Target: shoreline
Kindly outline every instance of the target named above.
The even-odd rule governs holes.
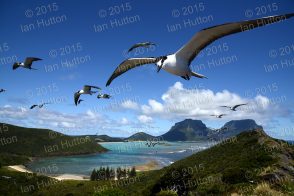
[[[79,174],[70,174],[67,173],[63,174],[40,174],[54,179],[55,179],[59,181],[68,180],[75,180],[86,181],[90,181],[90,176]],[[155,160],[150,160],[150,161],[144,164],[137,165],[133,166],[135,167],[137,172],[141,172],[148,171],[156,170],[160,169],[160,164]],[[6,167],[8,168],[15,171],[25,173],[35,173],[29,169],[24,165],[12,165]]]

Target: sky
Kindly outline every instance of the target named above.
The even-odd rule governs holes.
[[[125,137],[140,131],[155,135],[163,134],[174,124],[187,118],[202,120],[208,127],[219,128],[230,120],[253,119],[262,126],[269,135],[278,138],[294,140],[293,92],[294,54],[293,32],[294,18],[280,23],[225,37],[214,42],[202,51],[191,64],[191,69],[208,77],[208,79],[192,78],[188,81],[161,70],[158,74],[154,65],[147,65],[131,70],[114,80],[109,87],[105,87],[106,82],[117,66],[128,57],[155,57],[172,53],[176,51],[201,29],[220,24],[294,12],[294,2],[290,0],[278,1],[190,1],[163,0],[121,1],[109,1],[105,0],[95,1],[30,1],[2,0],[0,8],[1,25],[0,38],[0,88],[8,90],[0,95],[0,122],[29,127],[48,128],[70,135],[93,134],[106,134],[113,136]],[[73,93],[81,89],[84,85],[92,85],[102,87],[102,92],[113,96],[108,100],[98,100],[95,95],[82,95],[83,102],[78,106],[74,106]],[[23,62],[26,57],[38,57],[44,60],[33,63],[34,70],[18,69],[12,71],[12,66],[15,61]],[[134,43],[150,41],[158,45],[148,48],[139,48],[130,53],[126,52]],[[249,103],[236,112],[232,112],[220,107],[222,105],[234,105],[241,103]],[[30,110],[29,106],[44,102],[53,103],[41,109]],[[227,113],[223,119],[217,119],[209,115]]]

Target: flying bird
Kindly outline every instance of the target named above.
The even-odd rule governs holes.
[[[215,116],[217,118],[221,118],[227,114],[221,114],[219,115],[212,115],[210,116]]]
[[[132,46],[128,51],[129,52],[130,52],[136,48],[140,47],[144,47],[147,48],[153,45],[156,46],[156,44],[151,42],[139,42],[141,43],[137,43]]]
[[[111,96],[107,94],[98,94],[97,97],[98,99],[102,98],[105,99],[109,99]]]
[[[93,88],[100,90],[102,89],[96,86],[85,85],[82,90],[77,91],[74,95],[74,100],[76,107],[78,104],[79,98],[81,94],[87,94],[91,95],[99,91],[91,91],[92,87]]]
[[[0,89],[0,93],[2,93],[6,91],[5,89]]]
[[[236,108],[244,105],[247,105],[247,103],[245,104],[240,104],[233,106],[221,106],[219,107],[224,107],[228,108],[233,111],[236,111]]]
[[[30,107],[30,109],[32,109],[36,107],[42,108],[44,105],[49,104],[51,103],[43,103],[39,105],[35,104]]]
[[[290,14],[273,16],[271,16],[257,19],[253,20],[228,23],[207,28],[200,31],[194,35],[190,41],[189,41],[176,52],[172,54],[158,57],[136,58],[130,58],[122,62],[116,69],[110,77],[105,86],[109,86],[114,79],[124,73],[133,68],[138,67],[145,64],[156,64],[158,73],[161,69],[161,68],[170,73],[181,77],[186,80],[189,80],[191,76],[202,78],[206,78],[206,77],[191,70],[190,65],[196,56],[207,46],[212,43],[216,40],[225,36],[249,30],[259,27],[274,23],[294,16],[294,12]]]
[[[35,104],[31,106],[30,109],[32,109],[38,106],[38,105]]]
[[[32,57],[27,57],[25,60],[25,62],[15,62],[13,65],[13,70],[17,69],[17,68],[21,67],[33,70],[38,70],[36,69],[31,67],[33,62],[36,61],[42,60],[43,59]]]

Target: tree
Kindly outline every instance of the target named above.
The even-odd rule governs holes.
[[[136,170],[134,166],[131,168],[130,174],[129,172],[129,177],[135,177],[136,175]]]
[[[96,177],[96,170],[94,168],[91,174],[90,179],[92,181],[97,180]]]
[[[105,173],[105,177],[108,181],[110,178],[110,170],[108,166],[107,167]]]
[[[122,177],[124,178],[128,177],[126,176],[127,172],[126,174],[126,168],[124,168],[122,172]]]
[[[117,170],[117,178],[119,181],[122,176],[122,172],[120,167],[118,167]]]

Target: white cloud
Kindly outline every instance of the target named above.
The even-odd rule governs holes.
[[[174,121],[181,120],[188,118],[204,120],[215,120],[209,115],[216,114],[220,114],[224,113],[228,115],[219,120],[227,121],[234,119],[244,119],[248,118],[256,120],[259,124],[264,124],[269,121],[274,117],[279,117],[289,115],[289,111],[281,107],[279,103],[273,101],[267,97],[259,95],[253,98],[246,98],[232,92],[225,90],[218,92],[214,92],[209,89],[188,89],[184,88],[183,83],[177,82],[172,86],[162,95],[160,100],[150,99],[147,104],[140,105],[140,108],[138,120],[141,122],[148,121],[146,117],[157,117],[162,119],[166,119]],[[239,107],[237,112],[233,112],[225,108],[219,106],[225,105],[232,106],[241,103],[248,103],[248,105]]]
[[[129,109],[136,110],[139,108],[138,105],[139,104],[131,100],[127,100],[123,102],[122,101],[121,107],[125,109]]]
[[[130,123],[127,118],[123,117],[120,122],[122,125],[128,125]]]
[[[144,115],[141,115],[137,117],[140,122],[145,124],[146,123],[151,123],[153,121],[152,117]]]

